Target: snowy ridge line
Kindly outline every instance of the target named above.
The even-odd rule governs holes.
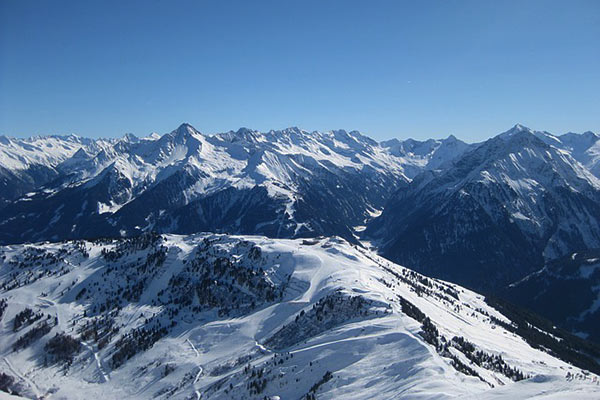
[[[69,158],[39,164],[51,170],[39,177],[30,170],[31,179],[15,176],[8,183],[12,191],[5,194],[8,205],[0,216],[0,243],[11,243],[88,237],[90,231],[107,236],[133,236],[149,230],[183,233],[220,230],[243,233],[256,233],[279,237],[306,236],[309,231],[319,234],[340,234],[352,239],[352,226],[363,224],[370,216],[368,210],[381,207],[396,187],[408,180],[403,171],[404,160],[372,140],[355,132],[336,131],[311,133],[294,128],[263,133],[242,129],[224,134],[204,135],[189,125],[185,124],[164,136],[139,139],[131,136],[106,142],[93,148],[80,148]],[[344,211],[344,217],[330,220],[313,216],[323,211],[316,207],[318,203],[331,204]],[[24,228],[22,218],[23,207],[27,208],[26,214],[35,214],[44,227]],[[356,189],[367,186],[372,189],[362,194]],[[247,215],[238,209],[251,209]],[[16,170],[7,164],[8,171]]]
[[[445,169],[421,173],[404,188],[397,191],[386,205],[381,215],[370,222],[364,232],[367,238],[381,244],[379,250],[385,257],[400,263],[406,263],[420,272],[488,292],[517,281],[543,267],[544,262],[587,248],[600,248],[600,180],[573,155],[559,147],[557,143],[548,143],[536,132],[522,126],[518,126],[489,140],[466,152]]]
[[[521,321],[509,319],[487,303],[484,297],[457,285],[425,277],[336,237],[307,240],[271,239],[263,237],[202,234],[188,236],[147,234],[136,238],[23,245],[0,247],[0,298],[8,299],[0,333],[0,351],[45,393],[71,398],[94,395],[128,399],[244,398],[251,399],[278,396],[282,398],[390,398],[406,392],[425,398],[440,397],[515,398],[521,393],[562,393],[563,397],[594,398],[600,394],[596,375],[559,359],[521,335]],[[57,325],[21,350],[11,351],[16,338],[36,328],[43,320],[34,320],[13,332],[13,319],[29,308],[34,315],[40,310],[56,317]],[[35,396],[34,389],[23,384],[17,388],[22,394]],[[45,362],[43,355],[50,350],[52,358]],[[97,349],[93,358],[87,345]],[[36,301],[41,294],[46,302]],[[102,375],[103,368],[111,384]]]

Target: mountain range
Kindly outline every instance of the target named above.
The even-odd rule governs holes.
[[[518,125],[482,143],[466,143],[451,135],[445,139],[376,141],[356,131],[309,132],[296,128],[263,132],[247,129],[207,135],[185,123],[170,133],[139,138],[130,134],[115,139],[89,139],[70,135],[19,139],[0,136],[0,308],[7,313],[2,323],[4,361],[11,390],[37,396],[59,393],[64,398],[78,398],[81,390],[103,392],[110,378],[114,397],[213,398],[333,398],[356,392],[359,399],[411,390],[423,399],[441,392],[463,396],[502,396],[513,399],[516,393],[569,392],[587,383],[588,371],[597,372],[598,347],[579,338],[600,342],[597,262],[600,254],[600,137],[593,133],[555,135]],[[338,346],[351,346],[352,358],[324,357],[322,369],[301,360],[321,359],[318,353],[339,354]],[[398,359],[415,361],[377,364],[381,349]],[[388,374],[401,377],[393,382],[372,378]],[[59,373],[66,373],[62,384],[48,385]],[[427,386],[434,368],[439,385]],[[226,335],[239,344],[218,342]],[[127,390],[127,382],[136,382],[137,391]],[[456,393],[457,382],[466,386]]]
[[[452,162],[450,166],[420,174],[393,195],[387,203],[381,216],[372,222],[367,233],[380,240],[380,251],[388,258],[408,265],[422,272],[480,289],[489,290],[496,286],[509,284],[542,267],[545,260],[557,258],[577,250],[600,247],[600,180],[563,148],[548,144],[539,138],[539,134],[521,126],[517,126],[477,146]]]
[[[406,184],[415,171],[457,156],[469,146],[453,138],[426,142],[413,152],[404,149],[396,142],[379,143],[357,132],[308,132],[295,128],[264,133],[245,129],[210,136],[202,134],[189,125],[184,124],[172,132],[162,136],[155,135],[140,139],[127,135],[120,139],[92,141],[72,137],[22,140],[6,139],[2,168],[10,171],[11,177],[3,182],[14,189],[4,194],[5,205],[0,212],[0,243],[47,240],[58,240],[104,236],[130,236],[149,230],[178,233],[205,231],[266,235],[272,237],[302,237],[324,235],[338,235],[356,242],[353,227],[363,225],[375,213],[379,212],[394,191]],[[18,151],[23,148],[32,149],[24,162]],[[43,157],[45,149],[51,146],[62,149]],[[43,179],[39,175],[40,170],[46,171]],[[65,144],[59,146],[54,142],[63,140]]]

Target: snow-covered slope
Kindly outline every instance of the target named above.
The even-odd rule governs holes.
[[[80,149],[84,148],[95,141],[79,137],[74,135],[68,136],[57,136],[35,137],[23,139],[11,138],[4,136],[0,136],[0,166],[7,169],[14,170],[25,170],[34,165],[42,165],[50,167],[54,167],[70,157]]]
[[[571,348],[571,341],[521,321],[510,321],[481,296],[458,286],[424,277],[337,238],[291,240],[217,235],[161,236],[148,234],[138,238],[8,246],[0,248],[1,305],[0,346],[2,371],[12,382],[10,388],[25,396],[44,396],[56,399],[118,398],[125,399],[203,399],[454,398],[493,399],[544,398],[550,393],[561,398],[591,399],[600,396],[597,376],[549,354],[555,354],[598,373],[598,364]]]
[[[582,134],[573,133],[569,133],[559,136],[559,139],[563,148],[568,151],[597,177],[600,177],[600,137],[594,133],[589,131]]]
[[[4,202],[12,200],[32,190],[38,189],[43,185],[59,177],[62,173],[56,169],[58,165],[78,152],[86,152],[95,153],[107,141],[82,138],[74,135],[68,136],[58,136],[36,137],[21,139],[0,136],[0,207]]]
[[[559,148],[567,152],[589,170],[597,177],[600,177],[600,136],[590,131],[585,132],[580,134],[571,132],[560,135],[554,135],[548,132],[531,131],[539,138],[549,145]]]
[[[426,172],[418,176],[406,187],[399,190],[387,204],[381,216],[372,222],[366,233],[379,239],[383,255],[429,274],[487,290],[512,282],[542,267],[544,260],[559,257],[576,250],[600,247],[600,181],[566,151],[548,144],[530,129],[517,125],[512,129],[489,140],[461,156],[441,171]]]
[[[468,144],[458,139],[451,134],[448,138],[440,140],[431,139],[424,141],[419,141],[412,139],[401,141],[397,139],[388,140],[381,143],[383,147],[389,149],[390,153],[401,158],[404,172],[411,180],[423,171],[442,168],[449,163],[467,151],[477,146],[476,144]]]

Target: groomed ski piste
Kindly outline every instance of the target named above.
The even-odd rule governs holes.
[[[485,302],[483,296],[453,284],[428,278],[338,238],[285,240],[261,237],[202,234],[188,236],[148,234],[137,238],[16,245],[0,247],[0,299],[6,300],[0,321],[0,372],[12,378],[10,389],[25,398],[64,399],[346,399],[441,399],[448,398],[485,399],[600,399],[599,377],[533,347],[511,330],[512,322]],[[0,399],[18,398],[2,393]]]

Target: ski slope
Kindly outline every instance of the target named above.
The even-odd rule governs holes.
[[[108,399],[256,399],[347,398],[358,399],[407,398],[416,399],[465,398],[479,399],[552,398],[599,399],[598,377],[529,345],[523,338],[504,328],[512,322],[485,302],[482,296],[453,284],[425,277],[338,238],[285,240],[253,236],[199,234],[189,236],[165,235],[126,239],[16,245],[0,247],[0,298],[8,302],[0,322],[0,371],[14,377],[14,389],[27,398],[87,399],[99,396]],[[84,342],[68,362],[48,359],[47,343],[59,332]],[[477,365],[453,338],[460,338],[488,357],[500,356],[504,365],[524,376],[520,381],[487,365]],[[48,320],[50,331],[15,351],[15,342]],[[27,308],[43,316],[14,330],[15,317]],[[436,327],[436,337],[428,336],[424,316]],[[98,328],[92,332],[89,327],[95,320]]]

